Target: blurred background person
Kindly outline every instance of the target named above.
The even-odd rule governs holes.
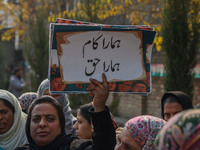
[[[14,74],[10,76],[9,85],[9,86],[8,90],[14,95],[18,98],[21,96],[23,89],[25,86],[25,82],[22,76],[23,73],[21,68],[15,68],[13,73]]]

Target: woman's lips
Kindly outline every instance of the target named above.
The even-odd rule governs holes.
[[[80,138],[79,134],[76,132],[76,136]]]
[[[37,134],[40,136],[47,136],[48,134],[48,132],[44,131],[40,132]]]
[[[6,125],[6,123],[0,123],[0,129],[4,128]]]

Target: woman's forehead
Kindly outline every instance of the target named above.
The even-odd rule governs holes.
[[[35,114],[41,114],[43,113],[48,114],[46,113],[50,114],[49,113],[53,114],[57,114],[57,112],[55,108],[55,106],[54,108],[51,104],[47,103],[42,103],[38,104],[34,107],[32,111],[32,115]]]

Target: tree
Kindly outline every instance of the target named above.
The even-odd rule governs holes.
[[[160,0],[154,0],[153,2],[148,0],[141,1],[139,0],[133,2],[132,0],[116,0],[112,1],[108,0],[86,0],[85,2],[81,2],[76,4],[75,8],[69,11],[65,11],[57,17],[55,14],[49,17],[49,21],[54,21],[58,17],[68,18],[72,19],[81,20],[92,22],[99,23],[109,24],[111,19],[116,18],[117,18],[116,24],[131,24],[135,25],[142,24],[152,25],[153,24],[156,30],[160,32],[160,27],[154,24],[159,24],[161,16],[163,2]],[[113,100],[110,106],[111,106],[111,110],[113,113],[117,113],[117,108],[120,101],[120,95],[116,94],[113,94]],[[157,51],[161,49],[160,43],[162,42],[162,38],[160,36],[155,39],[157,47]],[[75,95],[70,95],[70,100],[72,100],[74,96]],[[142,101],[146,102],[144,97]],[[84,95],[77,95],[81,97]],[[75,104],[73,102],[73,101],[71,103]]]
[[[26,38],[23,43],[23,49],[25,56],[28,61],[30,65],[32,70],[31,77],[31,81],[32,89],[30,90],[34,91],[37,90],[38,87],[41,82],[42,81],[48,77],[48,42],[49,38],[48,31],[48,23],[47,19],[48,17],[46,12],[44,11],[46,10],[41,9],[34,20],[32,22],[33,25],[31,26],[26,35],[24,35]]]
[[[24,56],[26,57],[26,61],[30,64],[32,70],[31,77],[31,86],[27,86],[31,89],[26,90],[36,90],[42,80],[47,77],[48,65],[48,34],[49,24],[47,21],[49,14],[57,14],[60,12],[65,10],[66,2],[65,0],[51,0],[47,1],[41,0],[34,1],[30,0],[9,0],[7,1],[0,1],[0,30],[6,28],[7,30],[2,34],[1,39],[4,41],[9,41],[13,39],[16,35],[20,37],[20,48],[23,49]],[[43,11],[46,10],[46,12]]]
[[[0,30],[3,28],[8,28],[9,25],[10,27],[2,36],[2,40],[7,41],[9,41],[14,35],[15,37],[16,32],[16,30],[21,38],[21,41],[23,41],[24,37],[23,35],[26,34],[26,33],[31,25],[31,20],[34,20],[38,12],[42,9],[47,10],[47,15],[54,14],[59,14],[59,12],[61,12],[65,10],[66,2],[65,0],[51,0],[47,1],[43,0],[38,0],[34,1],[30,0],[13,0],[3,1],[4,0],[0,1],[0,21],[4,20],[2,24],[0,26]]]
[[[1,42],[0,43],[1,47],[0,45],[0,69],[1,67],[0,72],[1,76],[0,85],[0,89],[4,89],[7,90],[8,88],[9,82],[10,72],[8,70],[9,64],[6,64],[5,55],[6,55],[3,48],[4,48]]]
[[[198,21],[198,11],[199,1],[191,0],[193,1],[183,0],[165,0],[165,4],[163,20],[162,25],[163,43],[162,47],[165,52],[166,68],[165,88],[167,91],[172,90],[179,90],[185,92],[192,97],[193,95],[193,77],[192,70],[196,64],[199,40],[200,34],[199,30],[200,30]]]
[[[96,23],[105,23],[106,19],[112,16],[116,16],[116,15],[121,13],[118,7],[117,8],[118,4],[114,1],[106,0],[87,0],[83,1],[83,0],[79,2],[76,2],[73,8],[69,10],[66,10],[57,14],[53,14],[49,17],[49,21],[52,22],[54,22],[56,18],[67,18],[79,20],[91,22]]]

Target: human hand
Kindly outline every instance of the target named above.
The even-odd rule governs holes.
[[[99,112],[104,110],[105,108],[105,104],[108,98],[109,92],[109,88],[108,84],[107,79],[104,73],[103,72],[102,77],[103,81],[101,82],[100,82],[96,80],[91,78],[90,80],[91,84],[87,89],[89,91],[90,91],[92,95],[94,95],[93,101],[93,105],[95,110],[95,112]]]

